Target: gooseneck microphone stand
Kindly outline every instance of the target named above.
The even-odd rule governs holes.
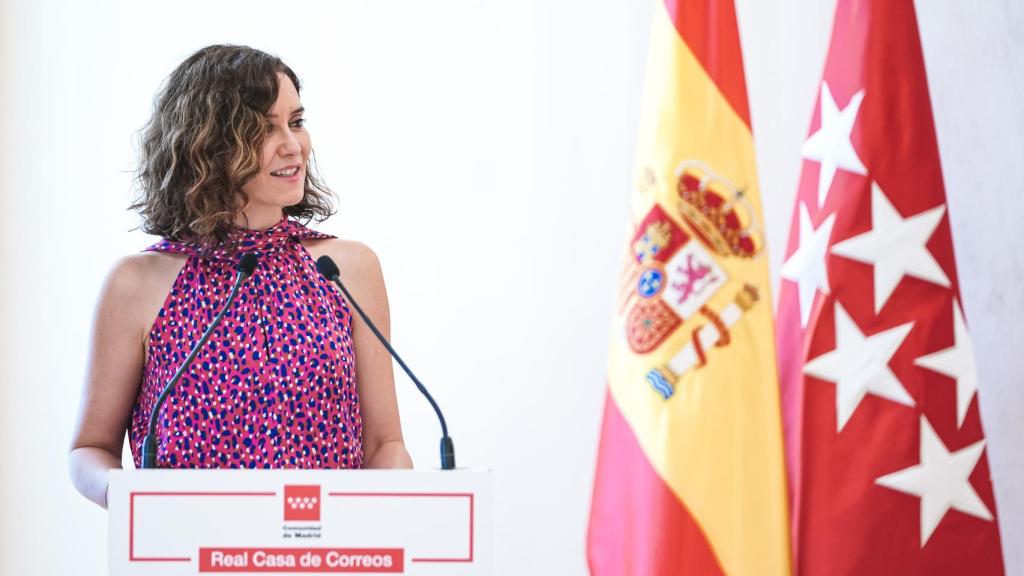
[[[156,469],[157,446],[156,441],[156,424],[158,415],[163,404],[169,394],[175,387],[200,349],[204,345],[220,322],[235,298],[241,284],[253,274],[258,260],[253,253],[245,253],[241,257],[236,269],[238,273],[233,286],[224,305],[170,380],[166,385],[154,404],[148,424],[147,433],[143,441],[141,461],[143,469]]]
[[[455,455],[453,441],[448,435],[448,431],[445,419],[437,403],[425,387],[412,372],[386,339],[354,299],[341,281],[339,268],[329,256],[323,255],[316,262],[317,269],[322,275],[334,283],[342,292],[374,334],[430,403],[438,417],[442,430],[442,438],[440,444],[441,466],[442,470],[451,470],[455,468]]]

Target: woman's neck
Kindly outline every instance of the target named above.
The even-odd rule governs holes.
[[[264,230],[278,224],[284,216],[283,208],[278,207],[268,207],[268,209],[253,209],[246,207],[238,216],[235,223],[237,227],[253,230]]]

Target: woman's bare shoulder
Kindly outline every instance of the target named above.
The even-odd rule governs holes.
[[[107,283],[109,287],[129,292],[160,287],[166,284],[168,289],[184,265],[186,257],[178,254],[159,252],[142,252],[125,256],[114,263],[108,276]]]
[[[122,257],[113,264],[101,292],[99,310],[101,314],[113,312],[130,322],[130,327],[144,337],[164,302],[185,262],[186,257],[176,254],[153,252],[143,252]]]
[[[329,256],[337,265],[343,276],[363,276],[367,274],[380,274],[380,262],[375,252],[367,244],[354,240],[335,238],[315,239],[303,241],[303,245],[315,260],[324,255]]]

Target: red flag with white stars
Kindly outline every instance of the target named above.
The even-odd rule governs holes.
[[[804,162],[782,277],[777,324],[779,361],[793,517],[794,565],[796,574],[1003,574],[998,522],[977,398],[978,382],[959,291],[946,198],[913,0],[838,0],[830,48],[809,133],[802,150]]]

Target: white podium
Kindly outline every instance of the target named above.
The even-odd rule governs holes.
[[[108,496],[109,520],[109,571],[110,575],[281,574],[339,573],[344,574],[398,574],[461,576],[493,574],[493,476],[487,471],[333,470],[131,470],[111,473]]]

